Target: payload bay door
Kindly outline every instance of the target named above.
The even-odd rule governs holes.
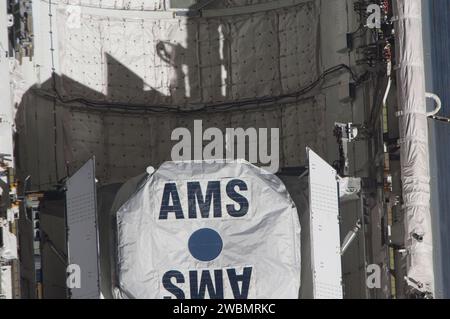
[[[309,164],[309,179],[310,191],[309,195],[310,207],[310,229],[311,251],[311,263],[313,278],[313,299],[343,299],[340,238],[339,219],[339,200],[337,176],[337,172],[326,162],[315,153],[311,149],[307,148],[307,152]]]
[[[91,159],[86,163],[71,177],[66,181],[66,211],[68,239],[68,257],[69,265],[78,265],[80,272],[80,288],[74,287],[70,289],[72,299],[100,299],[99,253],[97,223],[97,213],[95,175],[95,160]]]

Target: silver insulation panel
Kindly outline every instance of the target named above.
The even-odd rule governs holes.
[[[292,93],[316,80],[320,69],[317,54],[319,46],[318,28],[320,11],[318,2],[301,0],[283,8],[246,14],[209,18],[167,18],[167,14],[158,18],[153,11],[110,10],[111,1],[60,1],[54,8],[54,39],[58,89],[65,99],[82,98],[91,100],[126,104],[165,105],[175,106],[207,104]],[[123,181],[142,172],[150,164],[156,166],[170,159],[170,152],[174,143],[170,139],[172,129],[179,127],[192,128],[194,119],[203,119],[203,130],[213,126],[223,129],[230,127],[280,128],[280,167],[304,165],[304,150],[307,145],[313,148],[321,155],[325,154],[326,135],[326,102],[323,94],[313,95],[307,98],[275,104],[261,110],[243,110],[228,112],[204,112],[193,115],[113,112],[108,109],[93,111],[81,104],[74,107],[40,96],[32,88],[23,97],[16,120],[20,137],[28,143],[20,143],[20,166],[33,176],[32,183],[39,188],[48,187],[64,176],[72,173],[95,154],[99,183],[104,184]],[[51,93],[52,79],[39,84],[40,89]],[[230,1],[224,8],[251,3]],[[43,3],[40,9],[43,15],[49,4]],[[70,15],[80,13],[79,22]],[[130,9],[139,2],[128,1]],[[144,9],[155,9],[151,3],[146,1],[150,7]],[[127,11],[127,18],[118,17]]]

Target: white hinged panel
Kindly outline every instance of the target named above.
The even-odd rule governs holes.
[[[313,279],[313,293],[315,299],[343,299],[342,282],[342,276],[340,246],[338,185],[336,180],[337,174],[335,170],[326,162],[315,153],[308,148],[307,150],[309,162],[310,176],[309,174],[310,188],[310,212],[311,234],[311,252]]]

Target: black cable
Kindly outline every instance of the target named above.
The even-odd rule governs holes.
[[[85,105],[92,109],[102,110],[107,109],[130,111],[141,111],[157,113],[192,113],[204,111],[227,111],[253,105],[257,107],[261,107],[291,98],[297,99],[304,96],[315,88],[330,75],[341,71],[345,71],[349,73],[355,85],[361,84],[367,77],[367,72],[358,77],[348,65],[343,64],[339,64],[324,71],[316,80],[300,90],[296,92],[274,96],[268,96],[260,98],[245,99],[238,101],[230,101],[212,104],[192,104],[184,107],[163,105],[152,105],[130,104],[107,102],[88,100],[84,98],[73,98],[67,99],[60,95],[56,87],[56,80],[52,81],[52,88],[54,95],[49,94],[40,90],[35,90],[42,96],[48,98],[56,98],[61,104],[72,104],[77,103]]]

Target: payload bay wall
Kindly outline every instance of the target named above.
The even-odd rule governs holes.
[[[333,132],[335,122],[364,123],[370,113],[374,90],[371,81],[357,90],[355,98],[351,100],[349,89],[350,75],[344,72],[335,74],[324,82],[321,88],[299,98],[287,99],[257,109],[260,98],[294,93],[316,80],[324,70],[343,63],[355,67],[359,55],[347,48],[346,35],[358,28],[359,22],[351,0],[267,1],[226,1],[208,7],[209,17],[177,17],[160,1],[124,1],[122,6],[114,8],[113,1],[37,0],[33,2],[34,56],[13,67],[17,134],[16,144],[18,172],[22,177],[31,176],[30,189],[41,190],[52,189],[56,183],[73,172],[92,156],[96,157],[99,186],[120,183],[143,172],[148,165],[157,166],[169,158],[173,143],[170,138],[173,129],[179,127],[192,128],[194,119],[203,119],[203,128],[251,127],[280,128],[280,167],[304,166],[304,149],[308,145],[332,164],[338,157],[338,148]],[[345,297],[391,297],[387,247],[382,238],[384,209],[379,191],[374,191],[367,210],[367,229],[343,257]],[[374,158],[379,162],[380,141],[376,139],[378,153],[369,157],[369,143],[363,142],[352,144],[349,150],[351,175],[371,178],[380,167],[374,167]],[[185,114],[151,112],[162,107],[191,108],[244,100],[254,100],[253,105],[237,110],[205,111]],[[360,203],[349,203],[342,207],[342,236],[355,225],[360,216]],[[366,266],[373,263],[383,266],[382,288],[369,291],[366,286]],[[235,9],[228,15],[214,17],[214,13],[227,8]],[[269,3],[275,7],[257,7]],[[250,11],[240,15],[237,9]],[[88,107],[84,100],[94,102]]]

